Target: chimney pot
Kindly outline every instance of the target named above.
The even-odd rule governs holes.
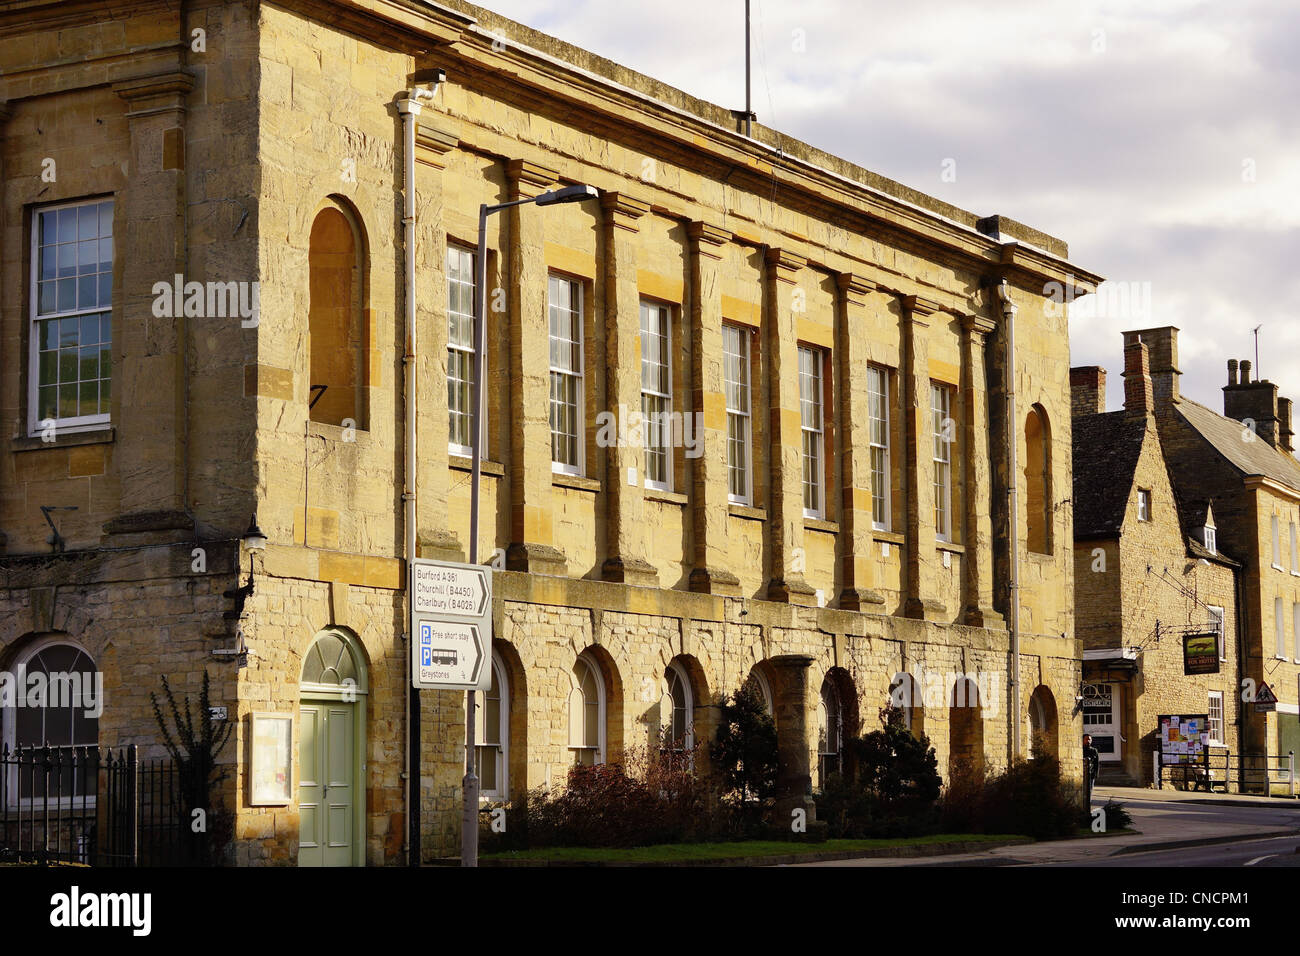
[[[1125,396],[1125,410],[1128,415],[1142,417],[1152,412],[1155,406],[1147,345],[1139,340],[1127,345],[1124,350],[1125,368],[1123,373]]]
[[[1106,404],[1106,370],[1100,366],[1075,367],[1070,369],[1071,403],[1072,417],[1104,413]]]
[[[1238,381],[1238,361],[1235,359],[1229,359],[1227,362],[1228,378],[1228,385],[1236,385]]]
[[[1251,366],[1252,364],[1250,360],[1242,360],[1240,363],[1240,384],[1249,384],[1251,380]]]

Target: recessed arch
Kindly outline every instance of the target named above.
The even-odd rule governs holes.
[[[340,426],[351,420],[356,428],[368,428],[368,302],[367,249],[359,213],[345,198],[332,196],[316,210],[308,239],[308,396],[310,420]]]
[[[1050,689],[1044,685],[1039,685],[1033,692],[1029,700],[1028,715],[1030,730],[1031,753],[1035,756],[1041,755],[1059,759],[1059,729],[1057,705]]]
[[[949,698],[949,777],[967,772],[980,777],[985,771],[982,704],[976,682],[966,677],[960,677],[953,685]]]
[[[908,672],[899,672],[894,675],[890,689],[890,705],[901,713],[904,724],[913,735],[919,739],[924,736],[925,712],[922,688],[918,681]]]
[[[1052,553],[1052,502],[1050,450],[1051,446],[1050,425],[1046,411],[1041,404],[1034,404],[1027,415],[1025,423],[1025,452],[1024,475],[1026,490],[1026,540],[1028,549],[1036,553],[1047,554]]]

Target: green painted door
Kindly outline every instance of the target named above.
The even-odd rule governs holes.
[[[300,835],[299,866],[350,866],[354,863],[355,817],[355,704],[302,702],[300,709],[300,784],[299,801]]]

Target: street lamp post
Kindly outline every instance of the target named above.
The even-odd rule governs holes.
[[[593,186],[577,184],[546,192],[535,197],[497,204],[480,206],[477,249],[474,305],[475,315],[475,367],[471,395],[471,486],[469,564],[478,564],[478,554],[483,407],[482,385],[486,371],[486,230],[488,217],[502,210],[531,203],[540,206],[580,202],[595,198],[600,194]],[[479,780],[475,769],[476,691],[467,690],[466,773],[463,781],[462,866],[475,867],[478,861],[478,818]],[[485,662],[490,671],[491,659]]]

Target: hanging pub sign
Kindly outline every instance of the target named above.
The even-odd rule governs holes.
[[[1219,673],[1218,634],[1214,632],[1195,634],[1187,634],[1182,637],[1184,675],[1200,675],[1215,674]]]

